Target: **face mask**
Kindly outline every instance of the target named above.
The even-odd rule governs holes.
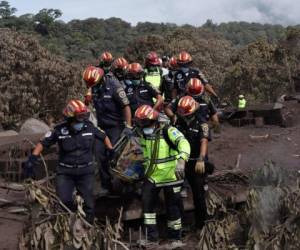
[[[81,131],[83,127],[84,123],[83,122],[80,122],[72,124],[72,128],[76,131]]]
[[[132,84],[136,86],[140,84],[141,80],[132,80]]]
[[[125,84],[128,85],[132,85],[132,81],[127,79],[126,81],[125,79]]]
[[[189,68],[187,67],[181,67],[181,69],[180,69],[183,73],[187,73],[189,70]]]
[[[152,127],[148,128],[143,128],[143,133],[146,135],[150,135],[154,133],[155,128],[150,128]]]
[[[104,66],[103,69],[105,73],[108,73],[110,70],[110,66]]]

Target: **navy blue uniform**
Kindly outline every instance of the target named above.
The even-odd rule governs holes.
[[[166,103],[168,103],[172,101],[172,91],[174,87],[174,83],[175,75],[176,71],[172,70],[169,70],[168,74],[164,75],[162,81],[161,87],[160,90],[162,94],[163,92],[164,98]]]
[[[186,165],[185,170],[186,177],[191,187],[193,195],[193,199],[195,208],[195,217],[196,227],[200,229],[204,226],[204,222],[207,217],[207,210],[205,198],[205,188],[204,190],[205,182],[205,174],[200,175],[195,172],[195,167],[197,160],[200,156],[201,142],[202,139],[210,139],[209,127],[206,121],[207,113],[205,116],[205,110],[201,111],[202,107],[199,108],[193,115],[194,119],[189,123],[183,120],[179,116],[176,126],[184,135],[185,137],[193,147],[191,147],[191,152],[190,159]],[[206,155],[205,163],[208,164],[208,159]]]
[[[153,98],[155,98],[161,93],[156,89],[149,83],[143,81],[138,85],[136,85],[125,83],[129,80],[126,80],[124,84],[124,88],[127,96],[130,103],[130,106],[133,113],[137,110],[136,109],[142,105],[149,105],[153,107],[154,103]]]
[[[194,98],[200,105],[200,109],[197,111],[195,115],[197,116],[200,121],[204,122],[208,122],[211,117],[217,113],[217,110],[210,97],[204,94],[204,95],[197,97],[199,98]],[[171,110],[175,113],[177,109],[178,103],[180,99],[181,98],[176,98],[178,99],[174,99],[171,103]]]
[[[59,150],[59,163],[57,168],[56,181],[56,189],[58,197],[72,210],[75,209],[73,201],[73,192],[75,187],[84,200],[84,210],[87,216],[87,221],[92,222],[94,217],[93,185],[94,179],[94,168],[92,163],[93,159],[93,147],[95,140],[103,141],[106,136],[104,132],[97,128],[89,121],[85,121],[82,131],[75,131],[70,127],[69,123],[65,122],[56,126],[53,131],[47,133],[41,143],[45,147],[49,147],[57,143]]]
[[[177,91],[177,96],[182,96],[186,91],[186,85],[192,77],[193,78],[197,78],[201,80],[202,84],[206,85],[208,82],[208,81],[200,70],[192,68],[181,68],[183,69],[179,69],[175,74],[174,81],[174,87]]]
[[[103,129],[115,126],[120,126],[120,124],[124,123],[123,115],[122,110],[126,105],[129,105],[129,102],[126,96],[126,94],[122,86],[116,78],[109,72],[105,77],[103,84],[99,84],[93,87],[92,90],[93,101],[95,109],[99,127]]]
[[[129,101],[127,97],[123,87],[120,83],[111,73],[107,73],[104,78],[104,82],[93,87],[92,92],[94,106],[96,110],[96,114],[98,123],[98,126],[102,128],[110,139],[113,145],[117,142],[125,126],[124,121],[123,114],[123,110],[125,106],[129,105]],[[101,184],[103,188],[107,189],[111,189],[111,176],[109,170],[109,159],[108,159],[105,147],[103,143],[96,143],[96,148],[98,159],[100,174]]]

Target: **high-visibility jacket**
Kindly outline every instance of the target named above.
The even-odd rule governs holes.
[[[160,89],[161,84],[162,80],[162,72],[160,68],[161,67],[156,67],[150,70],[148,69],[145,69],[145,75],[144,80],[149,83],[154,87],[157,89]]]
[[[241,99],[239,99],[238,106],[238,108],[243,109],[247,106],[246,105],[247,102],[245,98]]]
[[[191,149],[189,143],[182,133],[176,128],[171,126],[167,128],[167,135],[164,135],[164,130],[160,128],[154,134],[150,135],[144,135],[141,139],[141,145],[143,149],[144,160],[145,176],[152,182],[156,184],[165,184],[172,183],[170,184],[180,183],[184,180],[177,180],[175,172],[177,161],[180,158],[187,161],[189,157]],[[164,138],[167,136],[169,138]]]

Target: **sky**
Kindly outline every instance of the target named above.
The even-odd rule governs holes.
[[[21,15],[27,13],[37,13],[40,9],[47,8],[53,8],[60,9],[63,13],[62,20],[67,21],[74,19],[85,19],[91,17],[101,18],[118,17],[134,25],[139,22],[146,22],[144,21],[163,23],[189,24],[199,26],[206,22],[207,19],[211,19],[214,23],[218,23],[232,21],[241,21],[265,23],[288,25],[300,24],[300,0],[53,0],[49,1],[33,0],[28,1],[22,0],[8,0],[13,7],[18,9],[17,15]]]

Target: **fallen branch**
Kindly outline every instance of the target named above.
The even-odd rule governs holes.
[[[269,134],[264,134],[266,135],[249,135],[250,139],[268,139],[269,138]]]
[[[235,168],[238,169],[239,169],[241,157],[243,155],[239,154],[238,155],[237,160]]]

